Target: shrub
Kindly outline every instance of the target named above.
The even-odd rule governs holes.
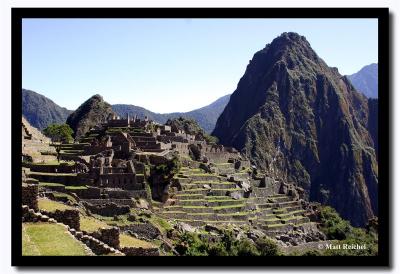
[[[327,206],[323,206],[322,208],[321,206],[321,213],[322,230],[326,235],[329,239],[336,239],[341,240],[345,239],[347,235],[351,232],[351,226],[349,222],[342,219],[336,211],[331,207]]]
[[[260,252],[260,255],[265,256],[276,256],[280,255],[278,247],[276,243],[272,240],[266,237],[262,238],[261,238],[256,241],[256,245],[257,245]]]
[[[231,255],[244,256],[258,256],[261,254],[260,253],[257,249],[257,248],[253,242],[247,239],[243,239],[235,241],[235,254],[231,254]]]

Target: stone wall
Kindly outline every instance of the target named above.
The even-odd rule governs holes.
[[[141,247],[135,248],[137,247],[125,247],[120,250],[127,256],[160,256],[160,254],[158,248],[146,248],[146,249]]]
[[[125,205],[117,205],[116,203],[110,202],[112,203],[108,203],[97,205],[90,204],[88,203],[84,203],[84,206],[92,212],[92,213],[104,216],[109,216],[121,215],[126,214],[130,212],[130,207]]]
[[[103,190],[103,194],[104,194],[110,199],[129,199],[131,198],[130,193],[129,191],[117,188],[104,188]],[[143,189],[143,188],[144,187],[140,188]]]
[[[142,175],[137,175],[129,173],[124,173],[122,174],[101,174],[98,181],[97,185],[104,187],[113,188],[119,188],[129,190],[138,190],[143,189],[144,185],[143,183],[144,181],[144,176]]]
[[[92,187],[90,186],[86,189],[74,189],[69,191],[72,192],[76,194],[79,198],[86,199],[96,199],[100,198],[101,194],[101,189],[96,187]]]
[[[98,231],[92,233],[89,235],[101,241],[114,248],[119,248],[119,243],[120,245],[119,238],[120,232],[118,227],[113,227],[109,228],[102,228]]]
[[[38,210],[38,199],[37,201],[38,195],[38,185],[32,184],[22,184],[22,205],[26,205],[30,208],[36,210]]]
[[[151,240],[156,238],[161,234],[160,230],[151,224],[149,223],[136,223],[138,224],[127,225],[129,226],[120,227],[121,230],[132,234],[133,233],[137,235],[141,238],[143,238]]]
[[[31,171],[36,172],[55,173],[75,173],[75,165],[62,164],[62,163],[59,165],[54,165],[30,164],[29,166],[31,170]]]
[[[70,209],[62,211],[58,210],[54,212],[41,211],[44,213],[44,214],[64,224],[69,226],[71,228],[78,230],[80,230],[80,220],[79,211],[74,209],[68,210]]]
[[[100,205],[110,203],[114,203],[121,206],[122,205],[124,205],[132,207],[135,205],[134,201],[131,199],[84,199],[80,200],[89,203],[93,205]]]

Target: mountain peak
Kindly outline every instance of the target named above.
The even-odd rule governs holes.
[[[220,139],[221,145],[232,146],[246,154],[257,167],[263,170],[272,177],[292,182],[304,190],[305,197],[334,207],[355,225],[361,226],[377,212],[376,190],[378,174],[376,156],[366,148],[374,146],[373,139],[369,133],[368,116],[369,111],[367,99],[351,88],[350,84],[339,73],[336,68],[331,68],[318,56],[304,37],[294,33],[283,33],[264,48],[255,54],[219,119],[212,134]],[[364,186],[357,182],[365,182]]]
[[[102,95],[96,94],[91,97],[78,107],[78,109],[71,113],[67,119],[67,122],[74,131],[75,137],[79,137],[86,133],[90,128],[104,121],[108,118],[110,114],[114,114],[110,104],[104,101]]]

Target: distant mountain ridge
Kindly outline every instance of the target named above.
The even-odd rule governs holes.
[[[72,111],[58,105],[48,98],[36,92],[26,89],[22,89],[22,112],[23,116],[27,119],[32,126],[41,130],[45,128],[49,125],[55,123],[65,123],[68,116]]]
[[[365,95],[370,98],[378,98],[378,64],[374,63],[371,64],[366,66],[365,66],[359,71],[351,75],[345,76],[348,77],[351,82],[356,89],[361,92]]]
[[[208,105],[204,107],[187,112],[162,113],[156,113],[139,106],[124,104],[118,104],[112,105],[112,109],[118,116],[125,117],[128,113],[131,115],[138,115],[138,117],[143,118],[146,116],[150,119],[163,124],[169,119],[181,117],[188,118],[196,120],[203,129],[209,134],[214,129],[217,119],[224,109],[230,98],[230,94],[220,97],[220,98]],[[42,130],[52,123],[65,123],[68,116],[74,111],[61,107],[48,98],[36,92],[24,89],[22,91],[22,108],[23,114],[29,122],[33,126]]]
[[[196,120],[203,129],[208,133],[209,133],[214,129],[217,119],[224,109],[230,98],[230,93],[218,99],[209,105],[192,111],[186,112],[178,112],[161,114],[152,112],[144,108],[138,106],[132,105],[120,104],[112,105],[113,110],[120,116],[124,117],[128,114],[133,115],[137,114],[141,118],[146,116],[150,119],[163,124],[169,119],[181,117],[188,118]]]

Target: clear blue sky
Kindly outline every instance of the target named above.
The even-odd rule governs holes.
[[[352,74],[364,66],[377,61],[378,28],[376,19],[23,19],[23,87],[36,91],[48,97],[60,105],[69,109],[75,109],[84,101],[94,94],[99,93],[111,104],[121,103],[141,106],[155,112],[188,111],[208,104],[222,96],[233,92],[249,61],[255,53],[283,32],[293,31],[305,36],[319,56],[330,66],[338,67],[341,74]]]

